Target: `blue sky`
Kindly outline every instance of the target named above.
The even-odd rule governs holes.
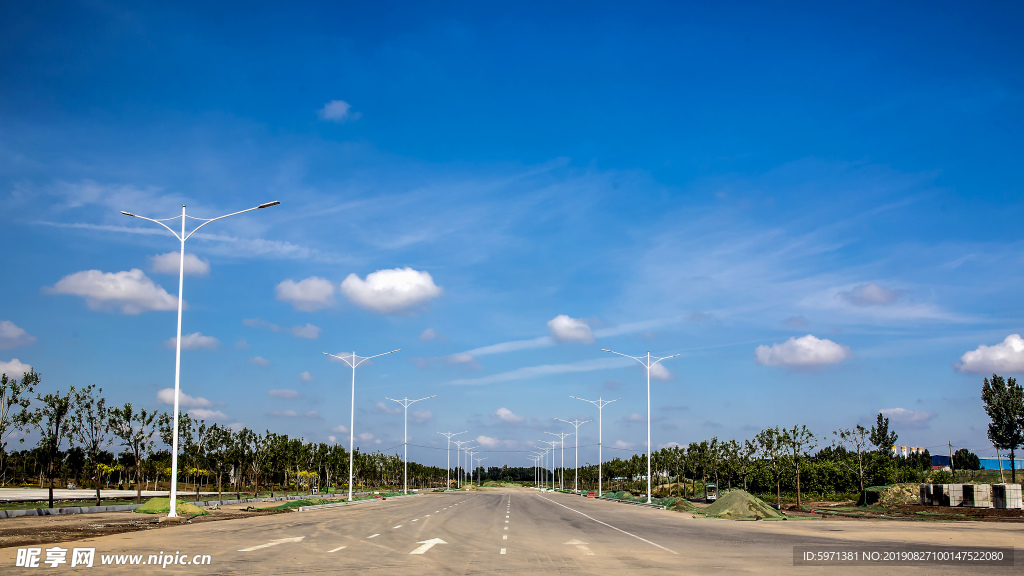
[[[844,8],[811,3],[623,4],[603,3],[516,6],[304,3],[282,10],[269,4],[133,4],[66,2],[0,8],[0,215],[5,235],[0,303],[0,367],[41,371],[45,388],[99,384],[112,400],[163,409],[172,383],[178,241],[157,226],[122,216],[121,210],[157,218],[221,215],[275,199],[282,205],[213,223],[187,242],[182,379],[186,410],[211,420],[348,445],[350,371],[321,353],[402,351],[358,368],[355,431],[364,450],[389,449],[401,443],[401,416],[385,398],[438,396],[410,408],[411,443],[443,448],[438,430],[466,430],[489,451],[487,465],[527,465],[524,451],[563,428],[554,418],[596,419],[596,408],[568,396],[621,398],[605,411],[606,458],[644,449],[646,406],[644,369],[600,350],[675,355],[652,385],[654,447],[709,438],[748,438],[765,426],[806,424],[828,444],[830,431],[889,414],[902,443],[940,450],[948,442],[990,454],[979,395],[983,374],[1024,374],[1021,298],[1024,201],[1018,177],[1022,127],[1021,9],[1013,4],[862,3]],[[444,451],[413,447],[410,458],[443,464]],[[597,443],[594,423],[581,427],[581,445]],[[587,447],[580,460],[596,462],[596,450]]]

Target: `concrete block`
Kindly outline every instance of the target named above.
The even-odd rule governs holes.
[[[949,491],[948,496],[949,501],[948,506],[958,507],[963,505],[963,484],[951,484],[947,485]]]
[[[1022,509],[1022,497],[1021,486],[1018,484],[996,484],[992,486],[992,499],[994,508],[1007,509]]]
[[[919,497],[920,505],[925,506],[932,506],[932,484],[919,484]]]
[[[989,485],[969,485],[964,485],[963,506],[967,507],[984,508],[990,508],[993,506],[992,501],[992,487]]]

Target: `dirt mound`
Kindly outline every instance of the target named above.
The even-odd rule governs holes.
[[[617,499],[628,501],[637,501],[633,494],[627,491],[623,491],[617,495]]]
[[[743,490],[734,490],[721,497],[715,502],[701,511],[710,517],[733,519],[780,518],[780,514],[763,501]]]
[[[148,500],[134,511],[140,513],[156,514],[169,513],[170,509],[170,498],[165,498],[156,497]],[[206,515],[208,512],[191,503],[177,500],[177,514],[180,516],[185,516]]]
[[[919,484],[898,484],[892,486],[885,490],[880,494],[879,501],[883,506],[892,506],[918,504],[920,500]]]
[[[699,510],[696,506],[684,498],[666,498],[663,503],[668,511],[669,510],[680,512],[695,512]]]
[[[309,506],[326,504],[330,502],[329,500],[318,498],[309,498],[305,499],[293,500],[275,507],[277,509],[290,509],[305,506]]]

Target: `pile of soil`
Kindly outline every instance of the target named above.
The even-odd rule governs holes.
[[[900,505],[910,505],[919,504],[920,500],[919,484],[899,484],[891,486],[882,491],[879,497],[879,504],[889,507]]]
[[[696,506],[684,498],[667,498],[663,500],[662,504],[669,510],[680,512],[695,512],[700,510]]]
[[[303,506],[309,506],[326,504],[332,501],[320,498],[309,498],[307,499],[302,499],[290,501],[275,507],[275,509],[291,509]]]
[[[745,491],[737,489],[729,492],[701,511],[710,517],[729,519],[767,519],[782,518],[779,513],[763,501]]]
[[[170,512],[170,498],[165,498],[156,497],[148,500],[135,510],[136,513],[159,514],[164,514]],[[176,509],[179,516],[189,516],[206,515],[208,512],[191,503],[178,500]]]

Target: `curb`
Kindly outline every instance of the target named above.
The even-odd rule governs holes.
[[[370,499],[360,500],[349,502],[340,502],[309,506],[302,506],[295,509],[298,512],[312,511],[322,509],[339,507],[359,504],[378,501],[375,497]],[[387,497],[390,498],[399,498],[417,496],[421,494],[408,494],[410,495],[395,496]]]

